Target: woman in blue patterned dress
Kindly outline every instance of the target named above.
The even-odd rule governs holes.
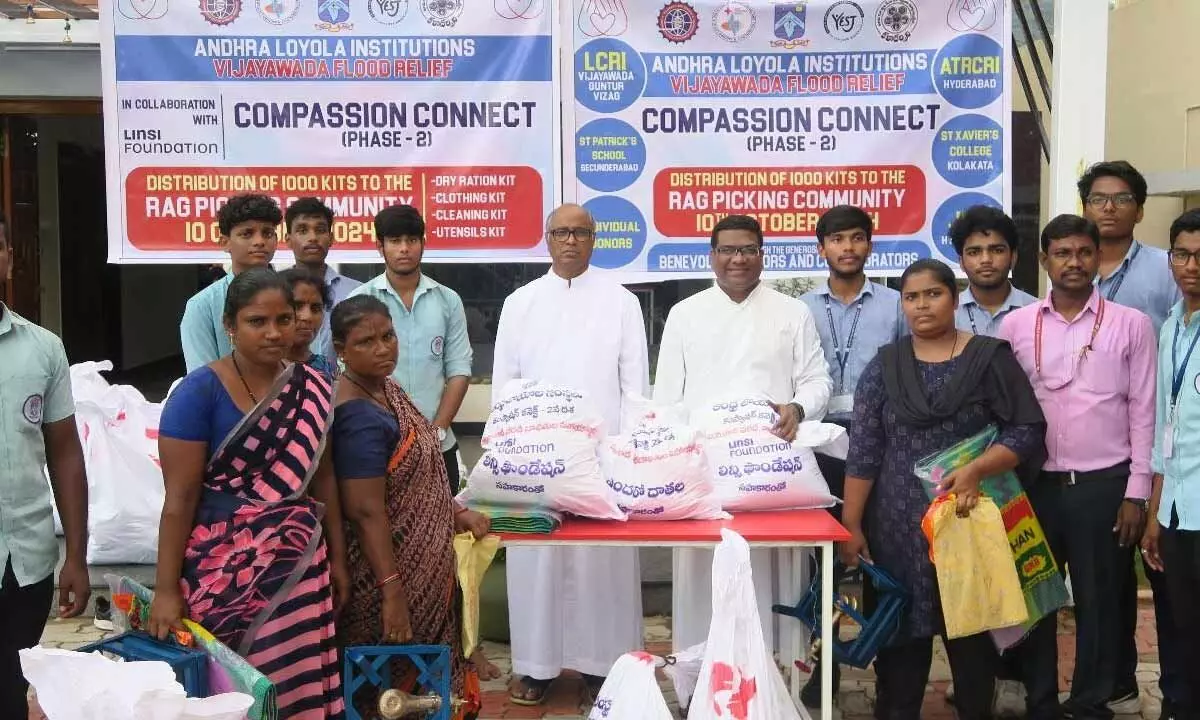
[[[847,460],[843,522],[853,536],[840,550],[844,563],[855,565],[860,554],[888,572],[911,593],[911,603],[897,635],[876,657],[877,691],[876,717],[885,720],[919,720],[932,658],[933,637],[945,632],[937,581],[920,523],[930,503],[922,482],[912,471],[917,462],[997,424],[1000,439],[976,460],[947,476],[940,490],[956,494],[959,514],[968,514],[978,501],[980,480],[1032,463],[1039,466],[1044,453],[1045,421],[1030,383],[1006,342],[956,330],[957,285],[951,268],[937,260],[922,260],[910,266],[901,277],[902,304],[912,335],[884,347],[864,371],[856,390],[850,448]],[[958,717],[967,720],[990,717],[997,654],[987,633],[946,641],[955,688]]]

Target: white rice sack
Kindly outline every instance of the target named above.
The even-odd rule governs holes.
[[[706,453],[722,508],[729,511],[750,511],[819,508],[829,507],[837,503],[818,467],[813,451],[836,451],[837,446],[845,444],[845,429],[837,425],[814,422],[801,422],[795,442],[789,444],[770,432],[779,417],[766,400],[757,398],[739,398],[711,403],[695,410],[691,417],[692,424],[702,433]]]
[[[545,509],[593,518],[624,520],[626,516],[618,506],[617,495],[605,483],[598,455],[604,424],[603,417],[586,395],[571,389],[533,381],[513,380],[506,386],[501,399],[495,403],[486,425],[482,441],[485,452],[469,476],[467,486],[459,496],[462,501],[505,507]]]
[[[658,410],[645,405],[631,432],[607,438],[601,444],[601,464],[609,487],[619,495],[619,507],[633,520],[727,519],[729,514],[723,512],[713,484],[699,432],[678,421],[682,413],[678,408],[666,407]]]

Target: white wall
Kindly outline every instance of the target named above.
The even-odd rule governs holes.
[[[0,97],[19,98],[99,98],[101,93],[100,55],[98,46],[71,45],[67,46],[51,44],[40,46],[5,44],[0,37]],[[25,25],[20,21],[0,20],[0,25]]]

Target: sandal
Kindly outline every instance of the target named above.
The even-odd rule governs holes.
[[[538,706],[544,702],[546,693],[553,680],[542,680],[524,676],[518,680],[514,689],[510,691],[510,701],[520,706]]]

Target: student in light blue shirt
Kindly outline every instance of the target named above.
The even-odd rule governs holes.
[[[331,367],[336,364],[336,354],[334,350],[330,330],[331,309],[352,294],[363,283],[340,274],[326,264],[333,240],[334,215],[331,209],[316,197],[302,197],[290,204],[285,213],[284,221],[287,244],[294,256],[297,267],[303,267],[318,277],[323,278],[329,295],[330,303],[324,314],[323,322],[312,343],[311,350],[325,358]]]
[[[90,592],[86,560],[88,499],[83,457],[76,423],[68,364],[63,345],[57,336],[20,316],[0,302],[0,576],[0,718],[26,718],[28,713],[27,684],[21,672],[19,651],[38,645],[55,595],[53,574],[60,553],[54,527],[52,496],[61,513],[66,549],[65,562],[59,576],[58,610],[61,618],[77,616],[85,609]],[[14,253],[7,240],[5,218],[0,214],[0,280],[8,277]],[[48,469],[50,482],[43,476],[43,465]]]
[[[1086,217],[1097,225],[1101,233],[1100,264],[1096,284],[1105,299],[1140,311],[1149,316],[1157,333],[1161,330],[1172,307],[1182,298],[1165,250],[1140,243],[1134,239],[1135,227],[1142,219],[1149,188],[1144,176],[1126,160],[1095,163],[1081,176],[1077,186]],[[1145,574],[1153,592],[1160,664],[1159,685],[1162,693],[1164,714],[1169,714],[1187,692],[1181,677],[1180,645],[1173,627],[1173,612],[1163,575],[1147,565]],[[1135,637],[1138,623],[1137,578],[1131,566],[1127,574],[1121,598],[1123,626],[1119,629],[1121,650],[1110,709],[1116,714],[1137,714],[1141,705],[1136,677],[1138,653]]]
[[[252,267],[268,267],[274,256],[278,242],[277,229],[284,217],[276,201],[264,195],[245,194],[232,197],[217,213],[221,245],[231,255],[231,273],[200,291],[188,300],[180,327],[181,340],[186,368],[189,373],[232,352],[232,346],[223,319],[226,294],[233,277]]]
[[[1135,226],[1142,220],[1148,191],[1147,182],[1138,170],[1126,161],[1099,162],[1089,168],[1079,180],[1078,188],[1086,217],[1096,223],[1101,232],[1101,265],[1096,281],[1105,299],[1140,310],[1150,316],[1156,331],[1161,329],[1172,307],[1182,298],[1163,249],[1143,244],[1134,239]]]
[[[807,304],[816,324],[834,387],[825,420],[849,427],[859,377],[881,347],[897,340],[907,332],[898,292],[882,285],[870,282],[865,273],[865,266],[871,254],[873,224],[870,216],[861,208],[846,205],[832,208],[822,215],[815,228],[819,255],[829,266],[829,276],[823,285],[804,294],[800,299]],[[842,497],[845,469],[845,461],[817,454],[818,465],[834,496]],[[801,697],[806,706],[816,708],[820,706],[820,683],[811,680],[803,689]],[[840,674],[835,666],[835,683]],[[820,672],[814,672],[812,678],[820,678]]]
[[[1015,222],[1000,209],[984,205],[976,205],[967,209],[952,224],[949,233],[961,266],[968,279],[968,289],[960,295],[955,317],[957,328],[962,331],[992,337],[997,336],[1004,317],[1013,310],[1035,302],[1035,297],[1016,288],[1011,284],[1010,273],[1016,262],[1019,237]]]
[[[1141,548],[1147,563],[1164,573],[1171,605],[1182,610],[1176,614],[1174,630],[1178,633],[1180,680],[1191,692],[1183,692],[1171,717],[1186,718],[1200,717],[1200,618],[1195,609],[1200,601],[1200,441],[1200,354],[1193,353],[1200,339],[1200,210],[1188,210],[1171,225],[1170,267],[1183,297],[1173,308],[1164,325],[1159,344],[1156,408],[1156,433],[1151,462],[1154,476],[1149,518]]]
[[[440,438],[452,494],[457,494],[460,477],[457,456],[458,446],[451,427],[467,391],[471,374],[473,353],[468,336],[465,312],[461,298],[455,291],[423,275],[420,264],[425,246],[425,223],[419,212],[410,205],[396,205],[383,210],[374,218],[377,244],[386,266],[386,271],[354,291],[351,295],[370,295],[383,301],[388,307],[399,342],[399,356],[393,376],[421,412],[434,426]]]

